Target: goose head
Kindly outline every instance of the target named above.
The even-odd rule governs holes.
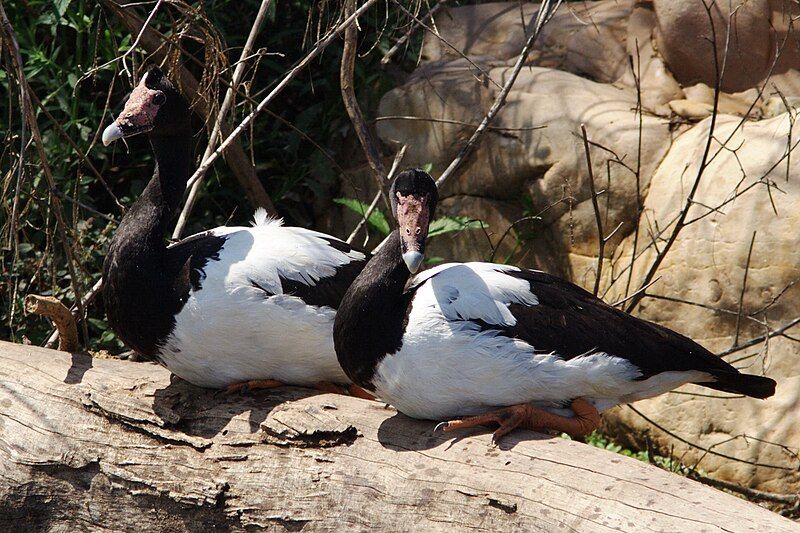
[[[417,272],[424,258],[424,251],[430,222],[433,218],[438,200],[438,193],[435,181],[428,173],[420,169],[410,169],[399,173],[391,185],[390,196],[393,214],[398,224],[402,257],[408,269],[412,274]]]
[[[175,135],[185,130],[190,118],[188,104],[172,83],[156,65],[149,67],[126,101],[124,108],[115,121],[103,131],[102,140],[105,146],[118,139],[144,133],[152,135]]]

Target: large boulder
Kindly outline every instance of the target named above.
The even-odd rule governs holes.
[[[800,163],[796,154],[786,157],[792,123],[787,112],[772,119],[745,123],[738,117],[720,116],[713,137],[728,141],[726,149],[714,141],[710,153],[713,158],[702,175],[684,226],[657,271],[658,281],[646,290],[657,298],[646,297],[637,308],[637,314],[689,336],[715,352],[725,352],[735,345],[766,334],[767,327],[776,329],[800,316],[800,234]],[[662,449],[671,449],[684,460],[721,478],[781,492],[798,488],[800,481],[798,450],[800,431],[796,416],[800,411],[800,326],[788,331],[790,338],[778,337],[729,354],[724,358],[745,372],[768,375],[778,381],[777,395],[765,401],[714,393],[694,386],[636,404],[636,408],[656,423],[697,446],[743,460],[737,461],[690,447],[655,428],[626,407],[613,414],[610,429],[625,438],[642,445],[647,435]],[[638,289],[669,236],[697,176],[710,125],[709,118],[678,138],[652,178],[639,230],[640,235],[629,293]],[[633,242],[632,235],[618,249],[604,279],[609,301],[624,298]],[[663,301],[659,295],[691,303]]]
[[[599,198],[608,232],[620,223],[624,225],[609,244],[607,253],[612,253],[616,242],[635,228],[630,219],[649,184],[650,177],[669,147],[671,136],[667,123],[658,117],[644,116],[641,121],[641,153],[638,149],[640,122],[635,110],[637,98],[634,90],[595,82],[563,71],[533,67],[521,72],[502,112],[473,154],[443,190],[443,195],[469,195],[516,203],[527,215],[540,217],[531,245],[538,253],[526,255],[528,264],[553,269],[569,253],[593,256],[597,250],[597,232],[580,125],[585,124],[589,139],[601,146],[592,148],[592,161],[597,189],[606,190]],[[443,64],[429,65],[402,86],[387,93],[380,103],[379,116],[413,116],[427,120],[391,119],[378,122],[378,133],[385,142],[408,145],[406,164],[433,164],[434,173],[443,171],[494,100],[498,89],[477,80],[462,59]],[[502,83],[510,73],[511,67],[496,67],[489,70],[491,76]],[[637,167],[639,172],[637,197]]]

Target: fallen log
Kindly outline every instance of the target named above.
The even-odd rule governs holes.
[[[100,359],[0,341],[0,527],[4,530],[91,530],[206,531],[215,528],[235,531],[261,527],[274,530],[419,530],[486,529],[496,531],[799,531],[798,525],[756,505],[641,462],[582,444],[524,431],[512,434],[497,448],[491,447],[489,432],[433,433],[434,423],[408,419],[380,403],[289,387],[238,397],[190,386],[154,364]]]

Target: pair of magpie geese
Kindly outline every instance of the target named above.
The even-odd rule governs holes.
[[[286,384],[324,388],[348,387],[357,394],[377,397],[411,417],[446,421],[445,429],[497,423],[496,439],[518,427],[586,434],[599,425],[599,412],[618,404],[655,396],[689,382],[762,399],[774,395],[775,381],[766,377],[744,374],[685,336],[615,309],[574,284],[543,272],[492,263],[446,263],[420,272],[429,226],[437,208],[438,190],[432,177],[418,168],[399,173],[390,187],[392,214],[398,225],[382,248],[372,256],[336,238],[309,229],[289,227],[257,210],[253,227],[218,227],[166,246],[164,236],[178,208],[191,171],[191,132],[189,104],[158,67],[150,67],[132,92],[119,117],[103,131],[103,143],[146,132],[157,160],[155,175],[120,224],[103,265],[103,299],[110,325],[125,344],[195,385],[217,388],[268,387]]]

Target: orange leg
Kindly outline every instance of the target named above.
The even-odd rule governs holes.
[[[284,383],[271,379],[264,379],[260,380],[252,380],[240,383],[229,385],[226,389],[226,394],[233,394],[238,393],[245,394],[253,390],[266,389],[270,389],[282,386],[285,384]]]
[[[359,386],[354,384],[351,384],[348,389],[351,396],[357,397],[363,399],[375,401],[376,400],[375,396],[370,393],[366,390]]]
[[[362,388],[354,384],[351,384],[347,387],[328,382],[319,382],[314,385],[314,388],[323,392],[345,395],[349,395],[363,399],[374,400],[376,398]]]
[[[575,413],[575,417],[565,417],[548,412],[528,404],[519,404],[489,412],[485,414],[447,422],[443,426],[443,430],[448,431],[492,423],[501,426],[493,433],[493,440],[496,444],[500,439],[518,427],[533,430],[553,430],[566,433],[576,437],[586,435],[598,427],[600,423],[600,414],[593,405],[585,400],[579,398],[572,401],[571,407]]]

